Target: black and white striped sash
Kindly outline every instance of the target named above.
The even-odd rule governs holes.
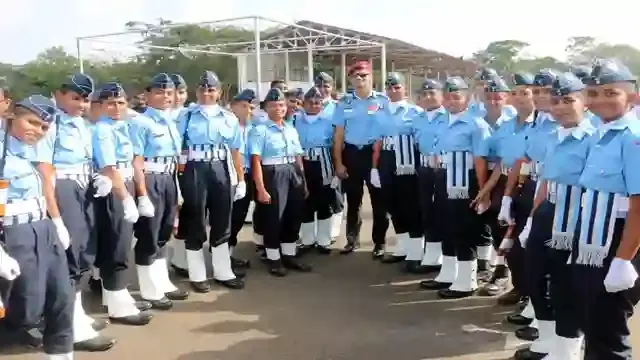
[[[595,191],[591,189],[587,189],[582,197],[581,206],[582,207],[580,216],[581,224],[576,263],[596,267],[602,267],[605,259],[608,255],[613,239],[614,228],[616,219],[625,217],[628,210],[628,198],[622,195],[613,193]]]
[[[415,143],[413,135],[409,134],[402,135],[386,136],[382,138],[382,150],[389,151],[393,151],[395,155],[395,160],[396,168],[395,175],[411,175],[415,174],[415,167],[416,163],[415,154]]]
[[[422,167],[425,167],[435,169],[439,169],[443,168],[443,159],[441,155],[437,154],[433,154],[427,155],[420,153],[420,163]]]
[[[331,147],[315,147],[311,148],[305,149],[304,159],[308,161],[316,162],[320,163],[323,181],[323,185],[330,185],[334,175],[334,171],[332,163]]]
[[[547,181],[547,200],[555,205],[552,233],[552,238],[545,243],[548,247],[559,250],[572,250],[573,240],[580,213],[581,201],[583,190],[580,186],[574,186]]]
[[[449,200],[450,199],[469,199],[469,188],[471,181],[475,181],[475,179],[470,178],[470,172],[474,167],[474,162],[472,153],[468,151],[455,151],[453,152],[447,152],[443,154],[443,163],[446,170],[447,190]]]

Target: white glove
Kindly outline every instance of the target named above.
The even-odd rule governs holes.
[[[638,276],[637,272],[630,260],[624,260],[615,256],[604,280],[604,285],[607,292],[612,293],[628,290],[634,286]]]
[[[138,202],[137,211],[138,209],[139,216],[150,217],[154,217],[155,212],[155,208],[148,196],[144,195],[146,196],[140,196],[137,198]]]
[[[335,176],[334,176],[331,181],[330,186],[333,189],[337,189],[340,185],[341,181],[339,177]]]
[[[247,191],[246,182],[242,181],[240,181],[236,186],[234,198],[234,201],[239,200],[245,197]]]
[[[503,238],[502,242],[500,244],[499,249],[506,250],[510,249],[513,247],[514,241],[513,239],[507,238]]]
[[[379,174],[378,169],[371,169],[370,176],[370,181],[372,185],[373,186],[377,188],[381,188],[381,184]]]
[[[136,223],[139,217],[139,213],[136,204],[132,196],[126,196],[128,197],[123,200],[124,214],[124,220],[128,222],[135,223]]]
[[[7,254],[4,250],[2,246],[0,246],[0,277],[5,279],[11,281],[17,278],[20,274],[20,268],[18,262]]]
[[[67,250],[69,247],[71,242],[70,235],[63,221],[60,217],[56,217],[58,218],[53,218],[51,219],[56,228],[56,232],[58,236],[59,240],[62,245],[64,250]]]
[[[501,222],[505,223],[509,225],[514,225],[515,222],[511,216],[511,212],[512,198],[509,196],[503,196],[501,203],[501,207],[497,218],[499,222]]]
[[[95,190],[94,198],[98,198],[107,196],[111,192],[112,188],[112,182],[110,178],[103,175],[97,174],[93,176],[93,186]]]
[[[528,217],[525,225],[523,229],[520,233],[519,235],[519,239],[522,248],[526,248],[526,243],[529,237],[531,229],[532,221],[532,217]]]

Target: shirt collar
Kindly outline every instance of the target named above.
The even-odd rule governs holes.
[[[355,91],[353,93],[354,98],[357,99],[361,100],[373,98],[375,94],[376,93],[372,90],[368,96],[363,98],[358,97]]]
[[[27,150],[29,146],[22,142],[16,138],[11,135],[7,137],[7,151],[17,156],[21,157],[25,157]],[[0,131],[0,136],[2,136],[2,138],[5,138],[5,134],[4,131]]]
[[[628,112],[624,115],[618,119],[607,123],[601,122],[598,130],[603,136],[607,132],[611,130],[624,130],[629,127],[630,123],[633,121],[639,121],[635,114],[633,110]]]

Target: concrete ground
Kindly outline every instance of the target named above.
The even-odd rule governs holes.
[[[171,312],[157,312],[151,324],[140,328],[111,325],[103,333],[117,338],[118,343],[111,351],[103,353],[77,353],[75,359],[86,360],[299,360],[489,360],[510,358],[516,348],[524,344],[512,335],[515,328],[500,322],[512,309],[495,306],[492,299],[476,297],[457,301],[438,300],[434,292],[417,290],[420,277],[403,275],[395,265],[386,265],[370,260],[370,241],[366,241],[364,249],[349,256],[340,255],[336,252],[330,256],[312,254],[304,258],[315,267],[311,274],[292,274],[284,279],[268,276],[264,267],[254,256],[250,227],[246,226],[242,233],[243,243],[239,250],[241,255],[253,261],[245,290],[229,291],[218,288],[208,294],[192,294],[187,301],[177,302]],[[34,360],[43,358],[42,354],[26,354],[15,349],[2,349],[0,359],[5,360]],[[96,317],[105,317],[96,300],[86,295],[86,305]],[[371,224],[369,206],[365,206],[363,238],[370,237]],[[635,331],[634,342],[640,349],[640,331]],[[638,321],[632,321],[634,329],[639,329]],[[180,287],[187,289],[189,284],[181,283]],[[342,240],[336,246],[342,246]]]

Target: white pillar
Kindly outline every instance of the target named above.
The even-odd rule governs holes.
[[[412,80],[413,76],[413,71],[412,67],[409,67],[408,70],[408,82],[407,86],[408,86],[409,97],[411,97],[413,93],[413,84]]]
[[[261,43],[260,27],[260,22],[258,17],[254,17],[254,42],[255,50],[256,80],[255,78],[256,84],[256,95],[257,99],[262,100],[261,87],[262,83],[261,74],[261,53],[260,49]]]
[[[347,67],[346,62],[346,53],[342,53],[341,56],[341,76],[342,92],[346,94],[347,88],[347,79],[346,72],[347,74],[346,67]]]
[[[241,90],[247,88],[248,81],[247,76],[247,55],[245,54],[238,54],[236,57],[237,62],[238,74],[238,86],[239,90]]]
[[[386,46],[384,43],[381,47],[381,91],[384,91],[384,88],[387,75],[386,64],[387,57],[386,56]]]
[[[287,83],[287,85],[290,81],[290,64],[289,51],[287,50],[286,49],[284,53],[285,65],[285,83]]]
[[[309,86],[312,87],[314,86],[314,82],[313,55],[313,45],[308,43],[307,48],[307,58],[308,76]]]
[[[395,68],[395,62],[393,61],[391,61],[391,72],[395,72],[396,71]]]
[[[84,69],[82,53],[81,48],[81,42],[79,38],[77,40],[76,38],[77,52],[77,56],[79,63],[79,69],[80,73],[84,73]]]

